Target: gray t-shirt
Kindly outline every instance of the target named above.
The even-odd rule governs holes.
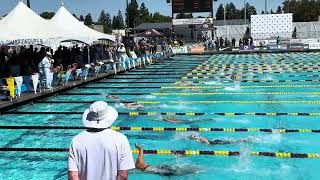
[[[135,164],[133,158],[131,149],[128,141],[125,135],[110,129],[107,129],[100,132],[91,132],[85,131],[81,133],[74,137],[70,146],[69,152],[68,165],[68,171],[78,171],[81,180],[97,180],[101,179],[106,180],[116,180],[118,170],[129,170],[135,168]]]

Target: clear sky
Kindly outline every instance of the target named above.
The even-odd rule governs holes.
[[[65,7],[72,13],[76,14],[78,17],[80,14],[85,15],[90,12],[95,20],[97,19],[102,9],[103,9],[113,15],[117,13],[119,9],[123,12],[125,11],[125,4],[126,0],[64,0]],[[35,12],[40,13],[46,11],[51,11],[55,12],[59,7],[61,3],[61,0],[30,0],[32,8]],[[147,7],[149,8],[150,12],[154,12],[158,11],[166,15],[171,15],[171,6],[167,6],[166,0],[138,0],[139,4],[145,2]],[[9,13],[11,9],[15,7],[15,5],[21,0],[0,0],[0,16]],[[248,2],[255,5],[259,14],[264,8],[264,0],[245,0]],[[219,0],[215,4],[215,9],[220,3],[229,2],[233,2],[239,8],[244,5],[244,0]],[[284,0],[268,0],[268,9],[276,10],[277,6],[281,5]]]

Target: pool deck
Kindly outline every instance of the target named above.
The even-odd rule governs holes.
[[[37,92],[37,94],[33,93],[22,93],[20,98],[15,99],[11,101],[0,101],[0,114],[3,112],[16,107],[19,106],[47,97],[48,97],[55,94],[66,91],[79,86],[87,84],[91,82],[99,80],[105,78],[109,76],[115,75],[115,71],[108,71],[110,72],[106,73],[99,74],[95,76],[88,77],[87,80],[70,81],[67,85],[54,87],[52,90],[46,90],[41,92]],[[128,72],[123,69],[121,69],[121,70],[116,73],[118,74],[126,72]],[[149,66],[145,66],[141,68],[144,68]],[[130,70],[134,70],[133,68]]]

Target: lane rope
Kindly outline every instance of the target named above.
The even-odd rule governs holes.
[[[241,81],[237,80],[222,80],[221,83],[230,83],[234,82],[243,83],[280,83],[297,82],[320,82],[320,80],[313,80],[309,79],[311,80],[239,80]],[[207,81],[192,82],[194,81],[186,81],[189,82],[203,84],[207,83],[205,82]],[[174,84],[178,84],[182,81],[179,81]]]
[[[320,85],[258,85],[256,86],[242,86],[239,88],[246,88],[244,89],[255,88],[316,88],[320,87]],[[229,86],[162,86],[161,89],[220,89],[228,87]]]
[[[303,112],[228,112],[206,113],[186,112],[188,113],[170,112],[161,112],[163,113],[157,112],[119,112],[119,115],[140,116],[157,116],[161,115],[166,116],[202,116],[206,115],[227,116],[320,116],[320,112],[309,112],[311,113]],[[11,114],[15,115],[16,114],[45,114],[76,115],[81,115],[84,113],[82,112],[25,112],[27,111],[21,112],[14,111],[8,112],[0,112],[1,115]]]
[[[161,155],[185,155],[194,156],[199,155],[220,156],[228,157],[233,156],[240,156],[242,152],[238,151],[212,151],[190,150],[144,150],[145,155],[146,154]],[[319,159],[320,157],[320,153],[299,153],[277,152],[250,152],[249,154],[252,156],[263,156],[267,157],[284,158],[300,158],[298,159],[314,158]],[[5,152],[69,152],[69,148],[0,148],[0,151]],[[134,149],[132,151],[133,154],[138,154],[139,152],[138,150]]]
[[[147,105],[166,104],[320,104],[320,101],[139,101],[135,102],[131,101],[122,101],[118,102],[110,101],[105,101],[108,103],[134,103]],[[69,104],[82,104],[80,103],[87,104],[91,104],[95,102],[96,101],[35,101],[35,103],[40,103],[45,104],[49,103],[56,104],[64,103]]]
[[[151,131],[162,132],[167,131],[188,132],[239,132],[237,133],[246,132],[258,132],[277,133],[275,132],[282,133],[320,133],[320,130],[308,129],[279,129],[257,128],[196,128],[174,127],[118,127],[116,126],[111,128],[112,130],[119,131]],[[33,129],[34,130],[47,130],[45,129],[52,130],[52,129],[59,130],[77,130],[88,129],[82,126],[0,126],[0,129],[15,130]]]

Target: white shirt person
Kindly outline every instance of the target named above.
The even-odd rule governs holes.
[[[112,107],[105,102],[99,101],[92,104],[89,109],[86,110],[83,115],[83,123],[85,127],[90,128],[87,130],[82,132],[74,137],[70,146],[68,162],[69,180],[105,180],[128,179],[128,171],[135,168],[135,164],[133,158],[130,146],[126,137],[122,134],[111,129],[109,129],[112,124],[118,117],[118,112]]]

